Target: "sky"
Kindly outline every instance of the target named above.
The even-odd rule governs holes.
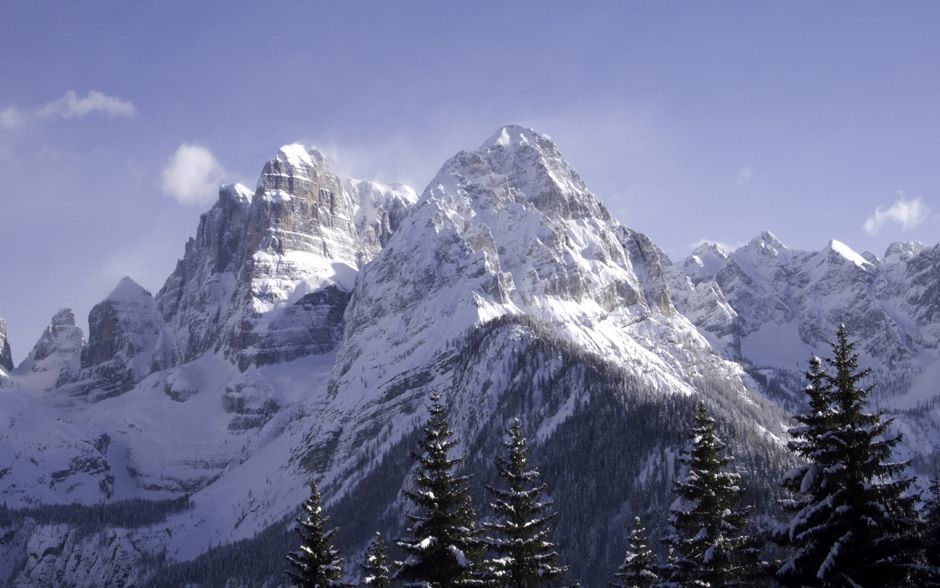
[[[501,125],[514,123],[549,134],[589,186],[624,224],[646,233],[674,258],[683,258],[702,239],[738,246],[767,228],[792,248],[820,249],[833,237],[879,256],[894,240],[935,242],[940,220],[940,2],[527,2],[481,1],[324,2],[289,0],[274,2],[0,2],[0,316],[6,319],[15,362],[24,358],[57,308],[72,307],[85,329],[87,313],[126,274],[155,294],[171,271],[221,182],[240,181],[253,187],[262,166],[285,143],[301,142],[318,147],[334,160],[337,169],[354,177],[407,182],[420,192],[445,160],[460,150],[476,148]]]

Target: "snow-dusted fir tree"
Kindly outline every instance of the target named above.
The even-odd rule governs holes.
[[[640,517],[635,517],[633,528],[631,532],[623,563],[614,576],[618,580],[610,585],[617,588],[646,588],[655,586],[659,581],[659,577],[655,571],[656,565],[655,555],[649,547],[645,529],[642,525]]]
[[[696,414],[696,425],[693,430],[691,451],[682,458],[689,472],[673,486],[677,497],[671,507],[670,523],[673,531],[666,541],[674,550],[676,559],[672,577],[666,579],[684,586],[751,586],[757,571],[757,555],[753,539],[746,533],[750,509],[739,506],[742,491],[739,474],[727,470],[733,458],[725,454],[726,445],[716,434],[715,421],[707,414],[703,403],[699,403]]]
[[[457,444],[447,422],[439,394],[432,394],[429,409],[429,417],[424,427],[424,437],[420,442],[421,454],[416,456],[419,468],[412,491],[406,491],[406,495],[417,508],[417,512],[408,516],[412,523],[408,531],[410,537],[395,542],[408,554],[396,577],[411,585],[425,585],[429,583],[444,588],[477,583],[476,577],[484,546],[475,525],[475,515],[467,489],[468,476],[457,476],[454,469],[461,460],[449,458],[449,453]]]
[[[815,360],[808,374],[809,410],[797,419],[798,425],[791,430],[793,440],[790,447],[809,462],[785,476],[784,484],[796,497],[789,505],[794,512],[790,520],[775,531],[773,539],[793,549],[791,555],[778,570],[777,579],[788,585],[889,586],[915,584],[923,572],[921,526],[915,508],[915,498],[910,492],[912,480],[907,473],[907,462],[891,462],[891,454],[901,437],[887,435],[890,422],[880,413],[866,412],[867,399],[871,389],[860,385],[870,371],[858,369],[858,357],[843,325],[838,330],[832,358],[825,360],[829,369],[824,371]]]
[[[831,383],[818,357],[813,357],[805,375],[807,382],[804,391],[807,397],[807,411],[795,416],[796,426],[789,428],[790,439],[788,448],[807,460],[786,474],[782,482],[783,487],[790,491],[790,497],[783,501],[784,509],[793,514],[788,522],[774,530],[770,539],[781,545],[795,548],[792,556],[783,564],[778,575],[789,583],[796,585],[812,585],[819,582],[816,575],[819,568],[812,563],[821,561],[832,546],[820,542],[815,532],[825,524],[831,511],[821,507],[831,493],[834,480],[828,474],[827,465],[837,461],[837,444],[830,442],[833,438],[829,434],[836,425],[836,412]]]
[[[492,534],[486,541],[495,556],[486,562],[487,574],[495,585],[518,588],[548,585],[567,572],[567,567],[558,564],[558,554],[551,540],[552,530],[549,523],[555,516],[550,503],[542,500],[542,495],[547,485],[541,482],[539,471],[529,468],[527,443],[519,419],[514,419],[509,423],[508,438],[504,443],[507,451],[507,456],[497,458],[497,470],[505,487],[487,487],[493,498],[491,507],[497,517],[484,525]]]
[[[286,555],[292,569],[285,571],[295,586],[306,588],[324,588],[335,585],[342,573],[341,566],[342,562],[331,542],[335,529],[326,529],[330,519],[322,513],[321,496],[315,483],[311,483],[311,495],[303,504],[303,514],[297,518],[297,532],[301,539],[301,544],[298,550]]]
[[[388,588],[390,581],[388,562],[385,544],[382,538],[381,533],[377,532],[375,538],[367,550],[363,564],[363,584],[372,588]]]
[[[932,585],[940,586],[940,472],[935,472],[932,477],[929,492],[924,510],[925,524],[925,541],[926,561],[929,569]]]

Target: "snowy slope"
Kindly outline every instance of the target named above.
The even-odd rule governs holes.
[[[676,272],[685,276],[673,280],[674,295],[686,303],[680,307],[728,358],[740,359],[771,396],[790,407],[802,400],[802,373],[812,355],[828,356],[830,342],[839,324],[844,323],[857,342],[862,366],[872,369],[873,403],[898,417],[898,428],[907,434],[906,451],[924,456],[935,453],[940,434],[936,377],[940,370],[940,331],[937,324],[940,269],[940,248],[916,243],[897,243],[890,246],[883,257],[857,252],[835,239],[818,251],[792,250],[766,231],[736,251],[706,258],[704,249],[695,250]],[[695,305],[707,293],[712,297],[709,303]]]
[[[0,480],[0,492],[11,506],[78,502],[85,505],[139,498],[152,501],[188,496],[190,507],[120,530],[103,525],[86,540],[72,535],[72,524],[15,519],[13,533],[26,538],[0,559],[28,562],[12,571],[25,584],[94,557],[95,541],[118,546],[112,568],[84,565],[74,568],[75,586],[105,585],[159,554],[170,563],[190,561],[226,543],[281,531],[304,497],[310,478],[319,479],[330,506],[354,519],[340,541],[355,552],[380,525],[393,533],[400,528],[401,484],[407,478],[414,439],[430,391],[444,392],[471,469],[485,479],[490,455],[506,418],[519,415],[557,481],[557,499],[572,508],[587,497],[597,507],[586,521],[568,521],[564,535],[589,562],[620,557],[599,546],[619,544],[623,529],[607,525],[633,512],[663,513],[657,498],[669,489],[676,453],[697,400],[707,401],[740,453],[742,467],[766,473],[786,464],[781,442],[784,413],[755,393],[757,386],[741,367],[720,355],[740,340],[735,321],[743,320],[722,288],[686,277],[646,236],[619,223],[585,185],[548,136],[512,125],[500,129],[477,150],[461,152],[444,165],[419,198],[412,189],[340,177],[319,153],[298,145],[286,145],[264,166],[255,191],[236,184],[222,187],[217,204],[204,214],[177,267],[155,298],[128,279],[94,310],[87,344],[70,313],[59,313],[29,359],[15,369],[0,414],[10,417],[5,449],[14,459]],[[597,475],[606,459],[623,465],[614,474]],[[702,276],[721,264],[702,260]],[[770,491],[756,479],[755,496]],[[749,284],[757,297],[772,294]],[[68,481],[48,484],[55,472]],[[598,451],[597,461],[578,457]],[[583,478],[600,481],[586,489]]]

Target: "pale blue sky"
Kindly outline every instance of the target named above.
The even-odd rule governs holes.
[[[940,164],[940,3],[917,2],[415,2],[243,2],[0,2],[0,316],[8,320],[15,360],[22,360],[55,310],[70,305],[82,319],[125,273],[156,293],[208,204],[184,204],[163,192],[160,175],[182,143],[209,148],[227,178],[254,182],[262,165],[281,144],[305,140],[335,154],[339,168],[360,177],[407,181],[421,191],[443,161],[461,148],[475,148],[502,123],[519,123],[548,133],[618,218],[652,237],[674,257],[684,256],[699,238],[740,244],[767,227],[792,247],[820,248],[832,237],[880,255],[892,240],[937,241]],[[865,219],[902,199],[909,205],[902,214],[887,214],[875,234],[864,231]]]

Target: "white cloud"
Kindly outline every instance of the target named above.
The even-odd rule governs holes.
[[[183,143],[175,152],[162,172],[162,185],[164,192],[185,204],[195,204],[202,205],[211,203],[216,199],[220,184],[229,175],[208,148]]]
[[[736,177],[735,184],[740,185],[746,182],[751,179],[754,175],[754,171],[748,166],[743,166],[738,172]]]
[[[93,114],[99,114],[112,117],[130,118],[136,115],[136,108],[131,102],[93,90],[88,92],[84,97],[80,97],[76,92],[70,90],[61,97],[33,109],[23,110],[14,106],[0,111],[0,129],[7,130],[14,130],[28,125],[34,122],[76,118],[80,118]]]
[[[905,199],[902,193],[899,193],[899,198],[894,204],[887,208],[880,206],[864,221],[864,231],[870,235],[877,234],[883,225],[890,223],[898,225],[901,230],[908,230],[917,227],[925,221],[928,215],[928,208],[920,197],[909,200]]]
[[[41,107],[38,111],[38,116],[46,119],[83,117],[89,114],[98,113],[115,117],[133,117],[136,113],[136,109],[131,102],[93,90],[88,92],[86,96],[80,98],[75,92],[70,90],[62,97]]]

